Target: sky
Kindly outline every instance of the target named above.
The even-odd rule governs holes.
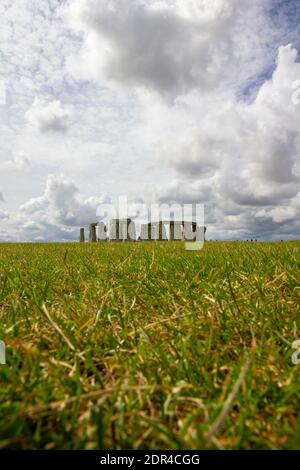
[[[132,205],[142,203],[204,203],[208,239],[251,239],[269,240],[300,239],[300,0],[4,0],[0,1],[0,241],[69,241],[78,239],[80,227],[95,221],[98,204],[117,200],[118,196],[127,196]]]

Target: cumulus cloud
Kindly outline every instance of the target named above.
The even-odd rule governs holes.
[[[77,239],[77,225],[86,225],[94,219],[98,198],[83,198],[73,180],[91,195],[103,192],[129,194],[134,201],[141,194],[164,201],[205,202],[210,237],[281,238],[300,236],[298,202],[300,169],[299,156],[299,106],[290,98],[299,96],[294,84],[300,80],[300,72],[295,50],[299,47],[300,3],[293,0],[68,0],[42,0],[35,2],[28,0],[2,0],[0,7],[1,70],[6,82],[6,102],[0,108],[0,164],[1,188],[8,201],[0,235],[0,239],[31,240],[60,240]],[[49,173],[56,174],[48,177],[44,192],[41,183]]]
[[[298,125],[300,121],[300,106],[296,106],[292,101],[293,83],[300,74],[300,65],[297,61],[297,51],[289,45],[279,49],[276,68],[271,79],[265,82],[260,89],[255,100],[251,103],[235,103],[231,101],[202,102],[203,118],[199,120],[197,126],[193,125],[184,129],[175,129],[175,133],[167,142],[163,139],[160,149],[161,158],[176,169],[181,178],[173,182],[161,192],[160,200],[173,199],[185,202],[191,197],[207,204],[208,209],[212,210],[213,205],[219,209],[218,222],[222,225],[220,214],[226,215],[226,210],[235,212],[239,208],[240,216],[233,215],[242,224],[242,216],[249,215],[249,230],[253,224],[253,219],[256,215],[251,208],[257,208],[257,217],[261,219],[270,219],[273,223],[274,234],[278,228],[276,224],[297,218],[298,209],[300,178],[300,135]],[[268,209],[261,210],[262,205]]]
[[[61,174],[53,174],[48,176],[44,193],[41,197],[32,198],[20,207],[17,213],[11,215],[7,231],[2,230],[1,240],[5,240],[9,239],[33,241],[37,239],[46,241],[69,240],[77,240],[78,236],[78,227],[85,226],[95,220],[97,206],[106,200],[106,196],[94,197],[84,199],[80,194],[79,190],[72,180]]]
[[[265,60],[263,53],[268,27],[264,14],[264,3],[256,0],[200,0],[149,1],[139,0],[76,0],[69,3],[65,13],[74,29],[84,33],[85,41],[77,68],[77,73],[83,73],[89,78],[112,81],[119,84],[151,90],[156,92],[168,99],[172,99],[189,92],[193,89],[212,89],[229,80],[234,71],[240,75],[234,78],[244,81],[257,73]],[[250,49],[248,42],[250,32],[253,36]]]
[[[30,108],[25,114],[25,118],[30,125],[39,131],[43,133],[52,132],[64,132],[67,130],[68,116],[68,111],[63,108],[62,104],[58,100],[48,101],[36,97]]]
[[[10,169],[20,171],[27,171],[31,169],[31,164],[29,158],[23,152],[19,152],[16,156],[10,159],[0,162],[0,169]]]
[[[97,198],[93,197],[83,200],[80,196],[79,190],[71,180],[63,175],[49,175],[47,179],[45,191],[42,197],[31,199],[20,207],[22,214],[30,219],[33,217],[41,222],[48,222],[54,224],[72,227],[76,227],[89,224],[95,218],[97,205],[102,202],[102,198]]]
[[[294,221],[299,220],[300,216],[300,192],[298,192],[295,197],[294,197],[285,205],[280,205],[277,207],[267,210],[263,209],[256,214],[256,218],[267,219],[271,219],[275,223],[280,223]]]

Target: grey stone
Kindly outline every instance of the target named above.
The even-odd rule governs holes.
[[[135,226],[134,222],[130,219],[112,219],[110,224],[109,237],[110,241],[124,242],[127,241],[135,241],[136,239],[136,235]]]
[[[89,241],[95,243],[97,242],[96,229],[98,223],[91,223],[89,227]]]
[[[99,222],[101,223],[98,223],[98,241],[101,242],[106,242],[107,240],[106,226],[105,225],[103,222]]]

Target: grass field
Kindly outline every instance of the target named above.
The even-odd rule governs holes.
[[[300,338],[300,299],[299,278],[300,242],[274,243],[206,243],[202,252],[185,252],[181,242],[168,243],[86,244],[0,244],[0,337],[7,346],[7,365],[0,365],[0,447],[15,449],[250,449],[300,449],[300,366],[292,365],[293,341]]]

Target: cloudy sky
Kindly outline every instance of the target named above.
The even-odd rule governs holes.
[[[300,0],[0,0],[0,241],[77,240],[79,227],[94,221],[98,204],[127,194],[130,201],[204,203],[208,238],[219,239],[292,239],[300,236]]]

